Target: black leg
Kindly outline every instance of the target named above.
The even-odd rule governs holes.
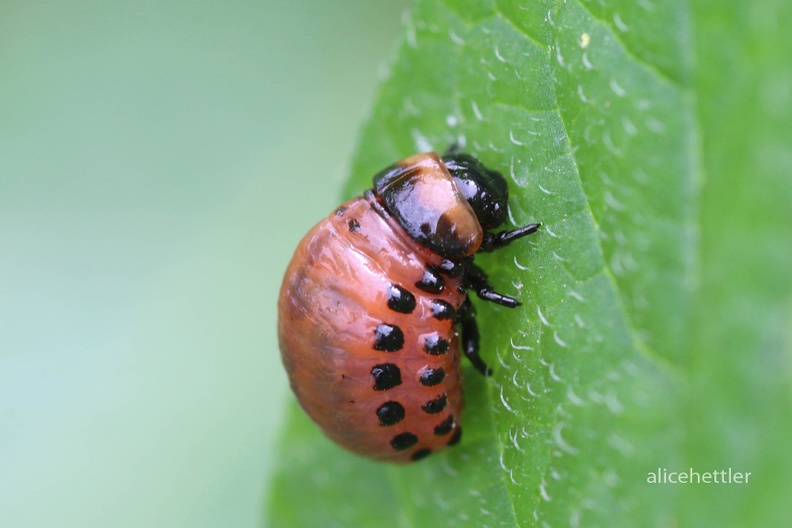
[[[505,231],[494,234],[485,232],[483,240],[478,252],[489,252],[506,246],[518,239],[535,232],[541,227],[542,223],[534,223],[509,231]]]
[[[484,376],[490,376],[493,372],[482,359],[479,355],[479,334],[477,324],[475,318],[475,310],[469,298],[467,298],[457,312],[458,320],[461,327],[461,333],[462,349],[464,354],[471,362],[474,367]]]
[[[472,262],[467,268],[464,278],[466,287],[476,292],[477,296],[483,300],[495,303],[510,308],[515,308],[520,305],[519,301],[511,297],[495,292],[485,272],[479,267]]]

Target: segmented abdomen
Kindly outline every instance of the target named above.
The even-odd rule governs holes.
[[[457,280],[435,272],[442,258],[414,243],[397,223],[372,206],[374,197],[358,197],[346,203],[312,229],[300,243],[287,270],[279,297],[279,338],[281,353],[294,391],[302,407],[334,441],[360,455],[402,463],[419,458],[459,440],[459,419],[463,408],[457,338],[452,319],[466,297]]]

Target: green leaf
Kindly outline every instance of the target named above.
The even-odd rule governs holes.
[[[780,0],[753,2],[560,1],[554,2],[418,0],[406,26],[404,42],[365,127],[346,197],[361,193],[377,170],[414,152],[459,144],[510,179],[512,219],[516,225],[542,220],[541,232],[500,252],[476,258],[501,292],[519,297],[524,305],[514,311],[477,302],[484,357],[496,370],[489,380],[465,369],[465,435],[461,445],[408,467],[392,467],[361,460],[334,446],[293,406],[282,444],[282,463],[273,481],[267,516],[273,526],[780,526],[791,514],[787,499],[792,491],[790,348],[792,241],[792,184],[789,173],[792,76],[786,63],[792,53],[778,23],[791,8]],[[700,473],[727,470],[752,473],[748,484],[651,484],[646,481],[657,469]]]

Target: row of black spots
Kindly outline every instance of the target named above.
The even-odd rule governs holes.
[[[373,348],[378,351],[393,352],[401,350],[404,346],[405,341],[404,334],[399,326],[383,323],[375,327]],[[440,355],[446,353],[449,347],[449,341],[435,333],[426,337],[424,341],[424,351],[431,355]],[[441,300],[432,300],[431,304],[433,316],[440,320],[453,320],[456,314],[455,310],[448,302]],[[415,309],[415,300],[408,291],[404,290],[410,296],[410,300],[402,306],[408,306],[410,311]],[[398,291],[398,286],[391,285],[391,291]],[[405,297],[394,297],[388,299],[404,299]]]
[[[389,426],[394,425],[404,420],[406,413],[402,404],[396,401],[387,401],[377,408],[376,413],[381,426]],[[455,425],[454,417],[450,414],[447,418],[435,426],[434,430],[434,434],[438,436],[442,436],[449,433]]]
[[[387,304],[390,309],[398,313],[409,314],[413,312],[416,306],[416,300],[413,294],[401,286],[392,283],[388,285],[386,294],[387,298]],[[433,317],[439,320],[447,320],[455,318],[456,312],[453,306],[449,303],[440,299],[432,299],[430,305]]]
[[[403,405],[396,401],[388,401],[377,407],[377,415],[381,425],[394,425],[404,420],[405,413]],[[420,408],[427,414],[439,414],[445,409],[447,400],[445,393],[423,404]],[[454,424],[453,418],[449,417],[435,428],[435,434],[440,436],[449,432]],[[443,431],[445,427],[448,427],[448,431],[442,432],[437,431]]]
[[[397,364],[390,363],[376,364],[370,372],[374,381],[373,390],[378,391],[384,391],[396,387],[402,383],[401,371]],[[435,386],[441,383],[445,377],[445,371],[443,368],[431,369],[425,369],[419,378],[419,382],[425,386]],[[445,395],[443,395],[427,403],[422,406],[427,409],[432,409],[445,405]]]
[[[374,331],[374,339],[373,348],[378,351],[393,352],[401,350],[404,346],[405,341],[404,334],[399,326],[383,323],[376,327]],[[431,305],[433,316],[439,320],[453,320],[456,315],[456,312],[451,304],[442,300],[432,300]],[[424,350],[428,353],[434,355],[439,355],[444,353],[448,350],[449,342],[435,334],[426,338],[424,344]],[[414,310],[415,300],[413,297],[411,311]]]
[[[446,445],[451,446],[455,445],[461,440],[461,427],[456,426],[453,416],[450,415],[433,429],[436,436],[444,436],[449,434],[453,429],[454,433],[448,441]],[[395,451],[404,451],[416,445],[420,439],[412,432],[404,432],[396,435],[391,439],[390,444]],[[424,448],[416,451],[411,457],[412,460],[419,460],[431,454],[431,450]]]
[[[457,266],[451,261],[445,260],[441,263],[440,270],[430,266],[425,270],[423,277],[419,281],[415,283],[416,287],[425,292],[433,294],[438,294],[444,291],[446,286],[444,277],[439,273],[442,271],[452,277],[458,276],[463,266]],[[440,320],[453,319],[456,315],[454,308],[449,303],[439,300],[433,300],[431,305],[433,316]],[[464,293],[467,291],[461,281],[457,288],[458,293]]]

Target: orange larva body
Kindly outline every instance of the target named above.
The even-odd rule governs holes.
[[[421,281],[428,267],[439,265],[441,257],[417,245],[390,219],[383,218],[366,198],[360,197],[348,202],[310,231],[300,244],[287,271],[279,303],[279,338],[284,361],[294,392],[305,410],[334,441],[363,456],[394,461],[407,461],[418,453],[434,451],[454,440],[462,407],[458,346],[451,311],[442,320],[433,315],[444,302],[455,312],[467,295],[458,289],[459,279],[446,278],[443,291],[432,296],[413,286]],[[415,298],[415,308],[408,313],[402,313],[388,306],[388,294],[394,286],[402,288]],[[389,425],[383,425],[376,412],[389,402],[396,402],[403,410],[403,418]],[[379,325],[389,325],[403,336],[390,346],[375,347]],[[426,373],[435,373],[432,383],[444,373],[437,384],[427,385]],[[385,378],[377,388],[377,372],[384,372]],[[384,423],[398,419],[399,408],[394,405],[396,416]],[[445,340],[446,345],[437,347],[437,339]]]
[[[538,224],[494,235],[486,230],[503,222],[508,192],[500,174],[487,169],[471,156],[453,154],[442,158],[431,152],[405,159],[375,176],[375,189],[346,203],[315,227],[301,240],[287,269],[280,293],[278,330],[280,350],[293,389],[301,406],[332,440],[359,455],[392,462],[414,461],[460,440],[463,402],[459,361],[461,339],[464,352],[479,371],[486,374],[490,371],[478,356],[478,332],[466,289],[474,289],[479,297],[512,308],[520,303],[493,291],[481,269],[473,264],[473,253],[493,250],[536,230]]]

